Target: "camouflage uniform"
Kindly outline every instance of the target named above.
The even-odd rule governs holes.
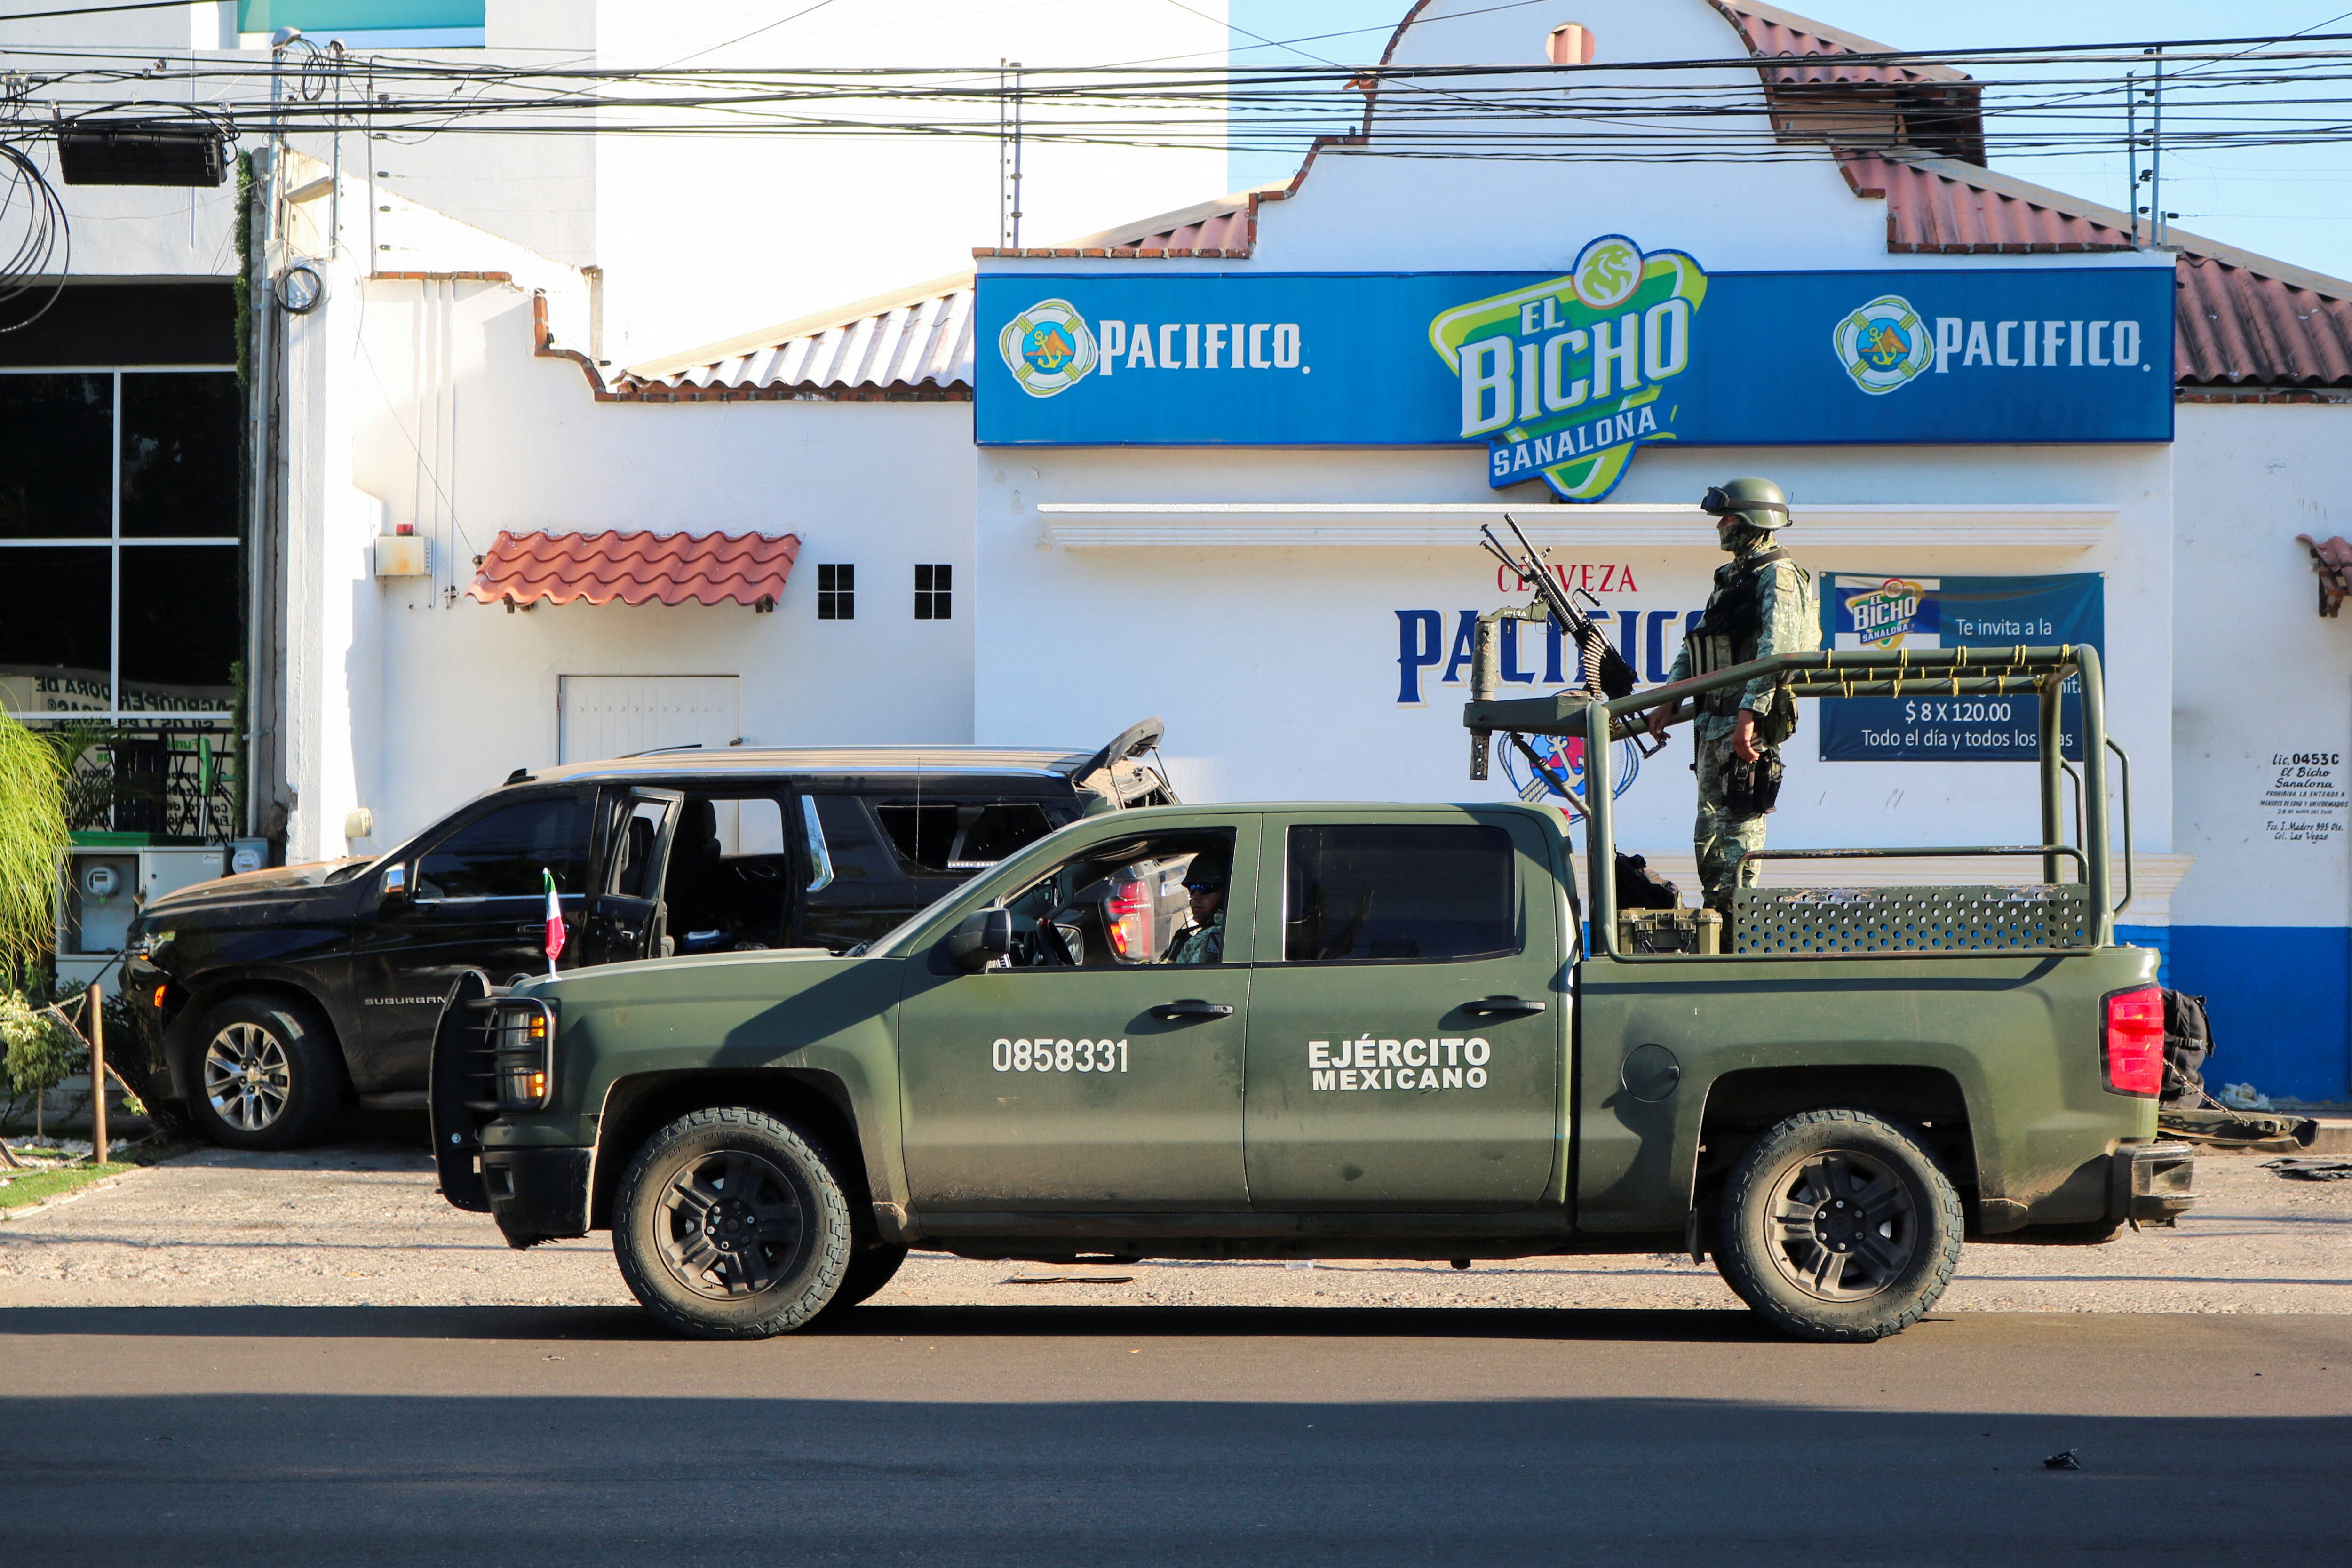
[[[1728,913],[1741,858],[1766,843],[1765,814],[1734,815],[1726,805],[1727,776],[1737,759],[1732,744],[1738,709],[1754,712],[1754,741],[1759,747],[1778,746],[1793,735],[1798,721],[1793,699],[1777,691],[1773,681],[1758,679],[1734,694],[1725,692],[1695,720],[1694,729],[1697,799],[1694,842],[1705,904]],[[1754,648],[1738,647],[1738,661],[1820,647],[1817,597],[1809,574],[1790,560],[1778,560],[1758,570],[1750,565],[1756,556],[1773,548],[1771,539],[1764,536],[1717,571],[1708,609],[1755,574],[1758,607]],[[1670,682],[1690,676],[1692,656],[1687,642],[1668,674]]]
[[[1165,961],[1168,964],[1221,964],[1225,925],[1225,912],[1220,906],[1206,925],[1191,924],[1179,933]]]

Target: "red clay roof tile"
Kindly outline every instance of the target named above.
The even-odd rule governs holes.
[[[617,599],[626,605],[732,602],[770,608],[782,595],[801,544],[797,535],[630,531],[516,533],[502,531],[485,556],[470,593],[483,604],[566,604],[579,599],[598,605]]]

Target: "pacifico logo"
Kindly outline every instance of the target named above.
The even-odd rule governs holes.
[[[1832,338],[1835,353],[1857,386],[1866,394],[1877,395],[1894,392],[1937,363],[1937,351],[1934,335],[1907,300],[1896,296],[1883,296],[1859,308],[1838,323]]]
[[[1584,247],[1570,274],[1445,311],[1430,324],[1431,344],[1459,379],[1462,437],[1489,440],[1489,485],[1497,488],[1542,478],[1562,500],[1599,501],[1619,482],[1635,449],[1645,441],[1673,439],[1674,404],[1660,402],[1661,386],[1690,365],[1695,319],[1706,293],[1707,276],[1692,258],[1676,251],[1646,252],[1625,236],[1605,236]]]
[[[1076,384],[1096,368],[1099,353],[1097,342],[1080,313],[1066,300],[1053,299],[1040,301],[1011,319],[1000,335],[1000,351],[1006,364],[1024,390],[1034,397],[1050,397]]]

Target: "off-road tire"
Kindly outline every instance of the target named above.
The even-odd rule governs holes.
[[[198,1131],[215,1143],[243,1150],[286,1150],[311,1143],[323,1134],[341,1104],[346,1085],[339,1047],[324,1019],[309,1004],[279,994],[253,993],[232,996],[210,1008],[196,1026],[190,1047],[187,1110]]]
[[[894,1279],[908,1255],[908,1247],[877,1243],[859,1247],[852,1255],[839,1288],[827,1310],[835,1313],[857,1306],[880,1291]]]
[[[707,1339],[763,1339],[800,1329],[833,1301],[850,1268],[855,1237],[849,1208],[832,1157],[803,1131],[765,1112],[744,1107],[719,1107],[693,1111],[659,1129],[628,1163],[615,1192],[613,1233],[615,1258],[625,1280],[640,1303],[675,1332]]]
[[[1826,1342],[1869,1342],[1899,1331],[1930,1310],[1950,1280],[1962,1245],[1964,1224],[1959,1200],[1950,1181],[1913,1134],[1863,1110],[1826,1108],[1789,1117],[1758,1137],[1731,1172],[1724,1187],[1716,1261],[1729,1288],[1776,1329],[1794,1338]]]

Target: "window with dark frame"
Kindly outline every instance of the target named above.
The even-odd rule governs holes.
[[[914,568],[914,618],[918,620],[946,620],[951,618],[951,565],[947,563],[917,563]]]
[[[1289,828],[1285,921],[1285,962],[1444,961],[1502,956],[1520,950],[1513,848],[1507,830],[1491,824],[1300,825]]]
[[[822,620],[845,620],[855,618],[855,566],[850,563],[824,563],[818,566],[818,618]]]
[[[0,579],[8,582],[14,610],[0,619],[0,707],[22,718],[135,721],[163,714],[178,721],[228,719],[234,711],[241,633],[239,479],[243,407],[233,368],[53,370],[7,367],[0,376]]]

